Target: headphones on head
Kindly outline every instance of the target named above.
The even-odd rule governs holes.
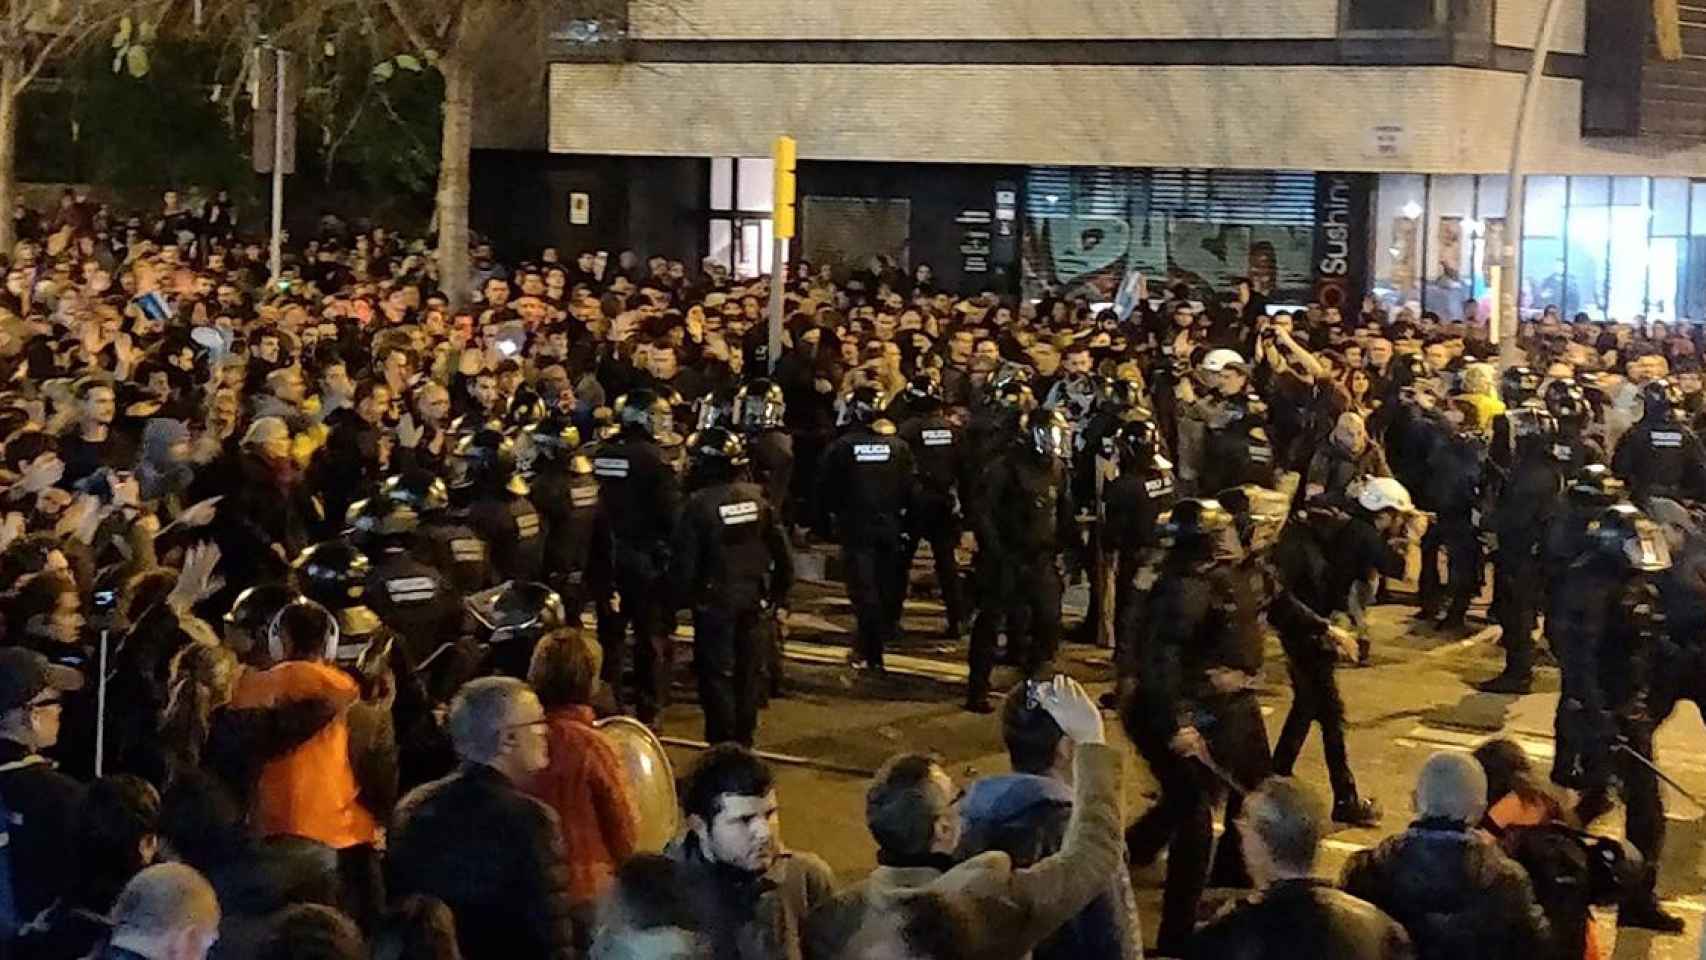
[[[325,614],[331,628],[328,633],[323,658],[329,662],[336,662],[341,636],[341,630],[337,618],[323,605],[304,597],[297,597],[280,609],[270,621],[267,632],[267,643],[269,656],[275,664],[285,660],[284,640],[281,629],[281,623],[285,612],[295,606],[305,606],[314,608]]]

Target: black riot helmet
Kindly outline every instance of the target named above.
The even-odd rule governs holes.
[[[1188,499],[1177,502],[1159,528],[1163,539],[1175,556],[1192,561],[1233,561],[1243,558],[1243,549],[1235,517],[1217,501],[1212,499]]]
[[[549,411],[544,401],[532,387],[522,386],[516,390],[508,405],[504,420],[506,427],[527,429],[544,419]]]
[[[1394,357],[1389,368],[1390,381],[1394,389],[1400,390],[1432,376],[1423,357],[1414,353],[1406,353]]]
[[[1021,430],[1031,448],[1040,454],[1059,459],[1066,459],[1072,455],[1072,429],[1066,418],[1060,410],[1051,408],[1034,410],[1025,415],[1021,423]]]
[[[1585,424],[1592,413],[1584,391],[1578,384],[1567,380],[1557,380],[1548,384],[1544,392],[1544,403],[1548,411],[1563,429],[1577,430]]]
[[[1153,467],[1164,468],[1168,466],[1161,454],[1163,439],[1158,425],[1150,420],[1135,420],[1121,424],[1109,439],[1123,469],[1147,469]]]
[[[1623,500],[1626,495],[1626,485],[1604,464],[1591,464],[1582,468],[1570,481],[1567,492],[1572,505],[1581,510],[1603,510]]]
[[[527,432],[530,443],[538,456],[552,461],[559,462],[571,456],[581,445],[580,431],[570,418],[561,414],[553,414],[534,424]]]
[[[1617,560],[1633,571],[1655,573],[1668,569],[1671,563],[1668,543],[1660,527],[1630,503],[1619,503],[1607,509],[1589,525],[1587,532],[1588,547],[1600,556]]]
[[[939,376],[933,371],[920,371],[911,378],[903,392],[909,408],[913,411],[922,414],[934,413],[940,409],[944,402],[944,395]]]
[[[408,504],[382,496],[361,499],[350,506],[346,514],[346,525],[358,538],[375,540],[381,543],[405,537],[419,529],[420,515]]]
[[[1526,401],[1535,397],[1538,392],[1542,378],[1539,372],[1527,366],[1518,365],[1505,368],[1501,376],[1500,391],[1501,398],[1508,407],[1517,407]]]
[[[744,385],[735,393],[732,403],[732,416],[735,424],[739,429],[750,432],[783,427],[786,409],[785,397],[781,386],[770,378],[754,378]]]
[[[451,486],[459,490],[481,486],[506,486],[516,479],[516,454],[514,442],[502,433],[491,430],[482,430],[457,442],[450,459]]]
[[[485,665],[486,671],[520,678],[525,676],[536,641],[545,634],[568,624],[569,618],[560,596],[548,587],[540,583],[511,581],[468,597],[464,603],[465,610],[488,632],[489,658]]]
[[[635,429],[650,439],[656,440],[674,432],[674,420],[672,407],[668,401],[653,390],[639,389],[619,397],[614,408],[616,422],[622,430]]]
[[[724,427],[711,427],[694,433],[687,440],[688,454],[695,467],[713,466],[730,472],[748,464],[749,460],[745,441],[740,434]]]
[[[1667,379],[1657,379],[1644,384],[1640,394],[1643,407],[1643,421],[1673,421],[1684,400],[1679,386]]]
[[[1028,382],[1018,379],[1013,379],[995,386],[991,396],[991,406],[997,409],[1024,413],[1035,409],[1037,404],[1034,394]]]
[[[1558,431],[1558,422],[1547,409],[1530,404],[1526,404],[1510,410],[1506,414],[1511,433],[1519,448],[1536,447],[1550,443]]]
[[[297,598],[297,593],[284,584],[261,584],[242,590],[223,619],[225,630],[224,643],[241,656],[246,656],[257,644],[264,645],[272,623],[282,609]]]
[[[379,496],[407,506],[418,515],[427,516],[444,511],[449,505],[449,495],[447,486],[443,480],[427,470],[415,469],[387,478],[382,485]]]
[[[883,407],[881,391],[877,387],[869,385],[862,385],[853,388],[843,396],[837,426],[862,425],[873,425],[881,416]]]
[[[371,569],[368,557],[353,545],[344,540],[331,540],[308,547],[292,562],[292,581],[303,596],[320,604],[334,612],[362,605],[366,579]]]
[[[1097,401],[1097,410],[1110,412],[1122,419],[1129,419],[1140,411],[1147,415],[1144,410],[1141,386],[1135,381],[1121,377],[1099,378],[1099,393]]]
[[[705,393],[693,402],[695,429],[699,430],[726,425],[731,422],[733,415],[733,393],[726,388]]]
[[[1079,423],[1086,419],[1094,412],[1100,393],[1100,385],[1094,376],[1087,374],[1065,376],[1056,382],[1045,399],[1045,406],[1061,411],[1070,423]]]

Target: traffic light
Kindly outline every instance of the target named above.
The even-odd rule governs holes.
[[[1680,10],[1678,0],[1653,0],[1656,44],[1660,58],[1665,61],[1675,62],[1683,59],[1684,51],[1681,33]]]
[[[792,239],[796,234],[796,172],[797,158],[796,141],[787,135],[776,138],[773,150],[774,170],[774,195],[773,236],[780,239]]]

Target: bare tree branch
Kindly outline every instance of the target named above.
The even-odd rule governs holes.
[[[399,27],[404,33],[410,44],[414,46],[419,53],[431,60],[437,57],[438,51],[427,40],[427,36],[413,20],[399,0],[384,0],[386,7]]]

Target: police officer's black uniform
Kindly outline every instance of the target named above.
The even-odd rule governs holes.
[[[420,529],[411,542],[411,550],[417,558],[440,572],[449,586],[459,593],[468,594],[487,588],[496,582],[488,545],[465,521],[459,512],[451,510],[448,488],[444,481],[425,471],[411,470],[390,478],[382,485],[380,496],[408,507],[420,516]]]
[[[1020,425],[1025,415],[1037,406],[1021,368],[1003,382],[993,384],[973,411],[965,437],[967,472],[960,492],[963,512],[969,525],[976,530],[987,512],[998,507],[988,503],[983,485],[988,472],[983,468],[992,462],[1010,445],[1020,439]],[[1002,558],[980,544],[974,557],[973,578],[976,609],[972,632],[996,636],[1002,631],[1006,613],[1006,574],[1002,567]]]
[[[1555,757],[1553,779],[1583,791],[1577,811],[1585,826],[1610,806],[1611,777],[1615,771],[1626,806],[1626,836],[1644,855],[1648,867],[1644,881],[1619,908],[1619,924],[1678,932],[1682,921],[1663,912],[1652,889],[1666,829],[1656,775],[1641,760],[1652,761],[1655,724],[1649,704],[1654,663],[1665,626],[1655,577],[1671,563],[1660,530],[1628,503],[1611,507],[1589,527],[1586,551],[1570,566],[1554,600],[1553,637],[1560,663],[1563,684],[1556,720],[1560,748]]]
[[[1642,386],[1643,417],[1619,441],[1612,460],[1613,471],[1627,482],[1634,502],[1641,505],[1654,496],[1697,500],[1706,499],[1706,451],[1694,431],[1680,419],[1681,397],[1679,388],[1664,380],[1656,380]]]
[[[969,468],[965,439],[959,427],[942,415],[942,398],[940,385],[933,375],[922,374],[914,378],[903,394],[915,416],[899,425],[898,434],[911,448],[918,475],[917,507],[910,514],[909,547],[905,562],[908,567],[920,541],[930,544],[936,578],[946,612],[948,637],[958,637],[968,624],[956,552],[963,528],[961,491]]]
[[[440,572],[409,551],[410,542],[418,535],[419,518],[409,506],[377,496],[351,506],[350,518],[356,542],[373,560],[365,579],[364,601],[396,638],[434,702],[446,702],[460,683],[473,676],[467,669],[471,661],[457,650],[462,624],[462,595],[452,588]]]
[[[795,468],[795,455],[792,436],[784,429],[786,409],[784,392],[779,384],[767,378],[758,378],[743,385],[735,393],[731,405],[731,417],[735,428],[743,434],[753,481],[763,488],[767,500],[777,512],[780,519],[785,522],[789,501],[789,491]]]
[[[1202,466],[1198,480],[1200,489],[1209,494],[1247,484],[1270,488],[1274,485],[1276,473],[1275,450],[1267,432],[1266,403],[1254,394],[1232,397],[1218,397],[1204,402],[1209,414],[1203,449]]]
[[[1102,514],[1100,521],[1104,548],[1113,554],[1115,593],[1115,672],[1124,681],[1136,677],[1140,659],[1139,642],[1143,636],[1149,584],[1143,581],[1152,576],[1158,547],[1157,524],[1178,498],[1172,464],[1162,455],[1160,429],[1152,420],[1126,422],[1105,443],[1104,459],[1118,460],[1119,473],[1102,488]]]
[[[899,621],[907,571],[904,561],[903,538],[915,497],[916,478],[911,450],[889,421],[877,418],[881,400],[875,387],[856,387],[844,400],[843,414],[849,429],[827,448],[818,472],[820,524],[840,541],[847,585],[857,622],[856,663],[881,671],[885,649],[899,636]]]
[[[1487,434],[1468,419],[1475,414],[1464,410],[1464,422],[1435,449],[1428,462],[1424,502],[1438,517],[1423,537],[1421,547],[1422,567],[1418,585],[1424,619],[1434,614],[1443,603],[1445,610],[1440,624],[1443,629],[1462,629],[1469,606],[1481,587],[1483,559],[1480,538],[1480,509],[1489,440]],[[1446,555],[1448,580],[1442,586],[1438,572],[1437,557],[1442,548]]]
[[[751,747],[756,732],[760,682],[773,617],[785,608],[793,579],[793,558],[778,516],[759,486],[743,478],[748,457],[738,433],[711,427],[687,439],[694,475],[707,484],[689,496],[674,534],[671,577],[677,603],[692,610],[695,635],[694,657],[707,743],[734,741]]]
[[[1059,642],[1062,585],[1056,559],[1062,550],[1081,551],[1068,473],[1062,458],[1068,453],[1070,442],[1064,418],[1055,410],[1037,410],[1025,415],[1020,438],[986,470],[982,485],[986,508],[978,517],[977,536],[980,555],[986,550],[1003,575],[1000,593],[984,600],[1005,607],[1009,657],[1033,677],[1055,656]],[[981,618],[972,636],[967,707],[975,712],[988,712],[991,674],[995,665],[996,637]]]
[[[600,521],[599,481],[593,474],[592,460],[579,450],[579,429],[558,416],[541,421],[530,433],[536,453],[529,482],[531,501],[536,505],[543,523],[543,580],[561,596],[571,619],[578,617],[587,596],[587,576],[591,553]]]
[[[1228,792],[1220,774],[1231,777],[1243,791],[1253,790],[1271,771],[1271,761],[1259,704],[1253,688],[1264,664],[1260,601],[1241,562],[1242,552],[1230,516],[1212,501],[1185,500],[1173,508],[1172,542],[1152,593],[1139,687],[1125,708],[1124,725],[1159,782],[1162,796],[1125,834],[1131,861],[1148,864],[1166,847],[1169,855],[1157,951],[1179,956],[1196,922],[1196,909],[1209,875],[1214,803]],[[1227,795],[1226,824],[1215,873],[1229,885],[1247,885],[1237,834],[1240,795]],[[1200,734],[1210,758],[1208,762],[1174,751],[1175,738],[1188,729]]]
[[[681,503],[680,480],[656,438],[672,433],[673,415],[666,401],[647,391],[636,391],[619,402],[620,433],[598,450],[592,464],[600,484],[601,508],[609,534],[608,567],[618,603],[600,607],[599,633],[605,654],[604,676],[620,700],[624,663],[626,624],[633,623],[635,691],[632,701],[638,719],[650,723],[668,699],[673,659],[673,611],[666,596],[670,541]]]
[[[499,581],[533,582],[543,578],[545,545],[542,518],[529,498],[527,484],[517,476],[513,441],[496,431],[483,430],[460,440],[452,456],[453,496],[465,514],[468,523],[488,545],[493,566]]]

